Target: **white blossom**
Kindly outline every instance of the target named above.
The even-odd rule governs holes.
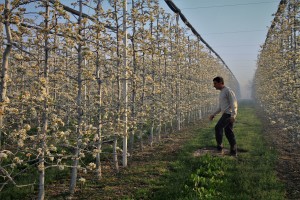
[[[59,170],[64,170],[64,165],[60,165],[58,166]]]
[[[2,152],[0,152],[0,160],[3,160],[7,158],[7,154]]]
[[[96,168],[96,164],[94,163],[88,163],[90,164],[86,167],[90,170],[92,170]]]
[[[39,172],[40,171],[44,170],[45,167],[43,163],[39,163],[38,168]]]
[[[86,179],[82,177],[80,179],[79,177],[79,182],[84,183],[86,182]]]

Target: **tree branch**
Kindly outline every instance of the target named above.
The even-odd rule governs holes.
[[[65,5],[59,2],[58,2],[60,6],[62,6],[64,10],[69,12],[75,15],[79,16],[81,14],[81,16],[90,20],[96,23],[100,23],[95,18],[88,15],[84,13],[81,13],[80,12]],[[111,26],[105,25],[104,26],[104,27],[110,29],[114,31],[116,30],[116,28]],[[49,2],[53,4],[57,2],[54,0],[49,0]]]

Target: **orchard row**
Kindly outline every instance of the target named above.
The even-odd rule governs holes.
[[[270,28],[266,39],[258,59],[258,68],[255,75],[254,85],[255,93],[255,97],[270,119],[271,124],[276,125],[282,130],[282,134],[288,134],[292,143],[299,141],[300,135],[300,51],[300,0],[288,0],[286,1],[281,1],[274,19]]]

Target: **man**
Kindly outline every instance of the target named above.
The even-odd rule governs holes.
[[[218,108],[208,119],[213,120],[216,115],[221,112],[223,114],[222,115],[215,127],[215,135],[217,144],[217,148],[222,154],[223,152],[223,146],[222,142],[223,136],[223,129],[225,130],[225,134],[229,142],[230,146],[230,154],[234,156],[237,156],[237,149],[235,136],[233,130],[233,124],[235,121],[237,114],[237,101],[234,92],[229,88],[224,85],[224,80],[222,77],[218,76],[213,79],[213,83],[216,90],[220,90],[219,100],[219,104]]]

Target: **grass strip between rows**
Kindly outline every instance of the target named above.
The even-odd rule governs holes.
[[[284,199],[284,185],[277,179],[275,170],[276,158],[276,151],[266,144],[261,121],[256,117],[254,105],[247,103],[241,103],[235,129],[239,152],[237,158],[225,155],[226,156],[219,157],[208,155],[197,157],[193,156],[193,152],[199,149],[215,145],[214,130],[215,121],[206,128],[199,128],[193,131],[193,138],[186,142],[178,154],[167,156],[158,160],[154,160],[147,165],[139,169],[151,168],[155,170],[145,170],[143,175],[134,178],[141,179],[146,178],[145,182],[145,187],[138,187],[135,192],[125,199],[229,199],[238,199],[242,200],[251,199],[266,199],[271,200]],[[155,173],[156,169],[160,175],[155,178],[151,179],[147,173]],[[224,143],[225,147],[229,148],[227,140],[224,136]],[[142,180],[135,180],[138,182]]]

